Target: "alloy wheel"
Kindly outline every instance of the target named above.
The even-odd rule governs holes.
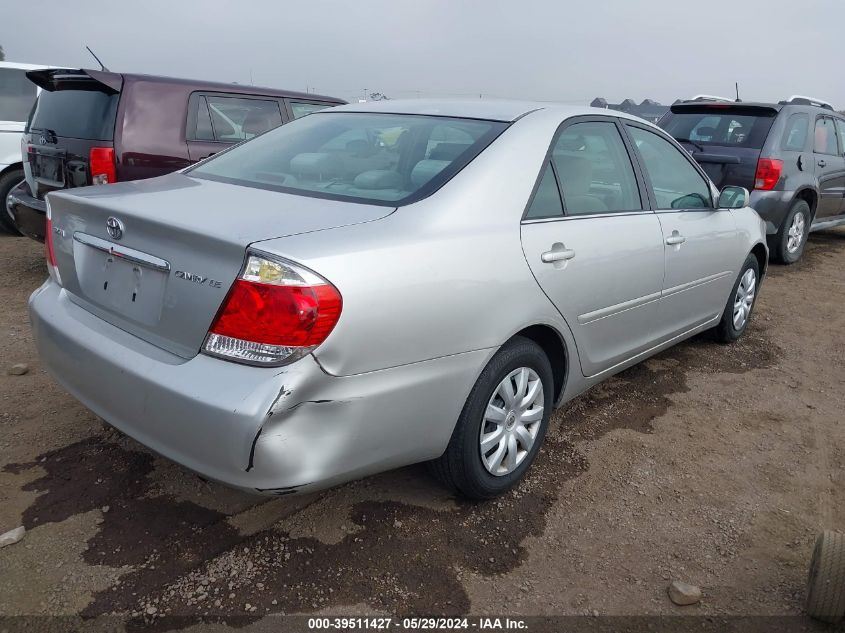
[[[791,254],[795,253],[800,247],[803,241],[804,237],[806,222],[803,213],[799,212],[794,215],[794,217],[788,231],[787,251]]]
[[[512,473],[530,453],[539,432],[544,413],[544,393],[542,381],[537,373],[531,368],[522,367],[512,371],[499,383],[489,401],[484,414],[479,437],[481,458],[486,470],[494,476],[502,476]]]
[[[733,311],[733,325],[735,330],[739,331],[744,327],[749,318],[755,297],[757,280],[755,271],[750,267],[742,277],[735,296]]]

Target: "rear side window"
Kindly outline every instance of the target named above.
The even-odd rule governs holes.
[[[626,126],[642,158],[651,183],[659,210],[712,208],[710,185],[692,165],[679,148],[657,134],[637,127]]]
[[[843,152],[845,152],[845,121],[837,118],[835,121],[838,134],[842,148]]]
[[[31,113],[27,126],[27,131],[37,131],[50,130],[60,137],[74,138],[90,140],[113,140],[116,116],[120,93],[105,92],[99,89],[103,85],[92,81],[90,89],[72,89],[42,90]],[[81,85],[77,80],[73,86]]]
[[[533,219],[563,216],[563,210],[559,191],[551,163],[547,163],[545,170],[536,192],[525,216],[526,219]]]
[[[787,121],[786,127],[782,139],[781,148],[786,151],[804,151],[809,131],[809,115],[806,113],[793,113]]]
[[[36,86],[26,76],[24,70],[7,68],[1,68],[0,73],[0,120],[5,121],[22,122],[27,119],[36,97]]]
[[[816,119],[814,141],[814,152],[822,154],[835,155],[839,153],[833,117],[819,117]]]
[[[775,117],[775,111],[752,114],[745,110],[713,106],[700,109],[684,108],[681,112],[671,111],[661,125],[670,135],[682,142],[693,142],[700,145],[732,146],[758,149],[762,148]]]
[[[637,210],[642,209],[636,178],[624,143],[615,123],[608,121],[576,123],[564,129],[552,150],[552,159],[562,192],[564,208],[567,215],[578,215]]]
[[[234,143],[250,139],[282,124],[281,112],[278,101],[213,95],[199,95],[194,101],[196,109],[196,127],[194,140],[201,140]]]
[[[303,195],[393,206],[407,204],[431,194],[466,165],[507,127],[507,123],[434,116],[344,112],[323,112],[297,119],[256,139],[222,153],[187,172],[192,176],[236,184]]]
[[[289,101],[289,103],[294,118],[299,118],[320,110],[330,107],[328,104],[323,104]]]

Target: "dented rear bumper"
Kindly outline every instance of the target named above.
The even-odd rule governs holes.
[[[349,377],[330,376],[311,355],[282,368],[257,368],[225,361],[200,354],[188,360],[171,354],[109,324],[74,304],[64,290],[49,280],[29,298],[35,343],[46,367],[69,392],[104,420],[158,453],[210,479],[253,492],[279,494],[315,490],[372,473],[437,457],[443,452],[471,387],[494,350],[481,350]]]

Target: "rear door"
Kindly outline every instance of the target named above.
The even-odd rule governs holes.
[[[727,103],[706,103],[702,104],[678,104],[672,107],[669,114],[660,121],[660,125],[690,152],[712,181],[720,188],[728,185],[743,186],[750,190],[754,189],[757,162],[771,127],[778,112],[776,108]]]
[[[113,156],[115,124],[120,95],[121,75],[101,74],[110,78],[109,85],[94,78],[84,71],[48,70],[44,71],[31,71],[28,75],[42,90],[30,115],[21,146],[27,157],[24,165],[27,182],[34,196],[42,200],[49,191],[92,185],[90,158],[92,149],[99,148]]]
[[[524,252],[528,263],[539,284],[567,321],[575,337],[584,375],[595,375],[620,363],[655,344],[660,316],[658,308],[664,268],[662,237],[660,225],[654,213],[650,211],[620,130],[614,118],[582,117],[565,122],[557,134],[523,221],[521,232]]]
[[[816,116],[814,140],[815,173],[819,183],[819,199],[816,218],[828,217],[839,214],[845,195],[845,159],[841,151],[834,117],[826,115]]]
[[[714,208],[711,185],[687,154],[658,132],[643,125],[626,122],[625,127],[633,143],[649,184],[649,194],[661,225],[665,256],[665,279],[663,283],[660,311],[661,334],[667,338],[678,335],[713,319],[721,313],[736,274],[738,238],[734,219],[731,210]]]
[[[257,135],[282,124],[287,118],[286,111],[284,118],[282,104],[279,100],[268,97],[256,97],[238,94],[196,92],[192,94],[189,100],[188,119],[186,127],[186,135],[190,160],[196,161],[206,158],[236,143],[250,139]]]

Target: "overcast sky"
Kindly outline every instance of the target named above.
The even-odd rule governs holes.
[[[83,47],[88,43],[111,70],[159,74],[244,83],[324,93],[351,100],[377,90],[393,98],[428,96],[520,98],[585,103],[600,95],[612,102],[650,97],[664,103],[701,93],[731,96],[738,80],[743,99],[776,100],[797,93],[831,100],[838,109],[845,108],[845,85],[841,71],[845,53],[845,0],[379,0],[301,0],[297,2],[262,0],[84,0],[70,4],[65,0],[1,0],[0,39],[8,60],[87,68],[95,64]]]

